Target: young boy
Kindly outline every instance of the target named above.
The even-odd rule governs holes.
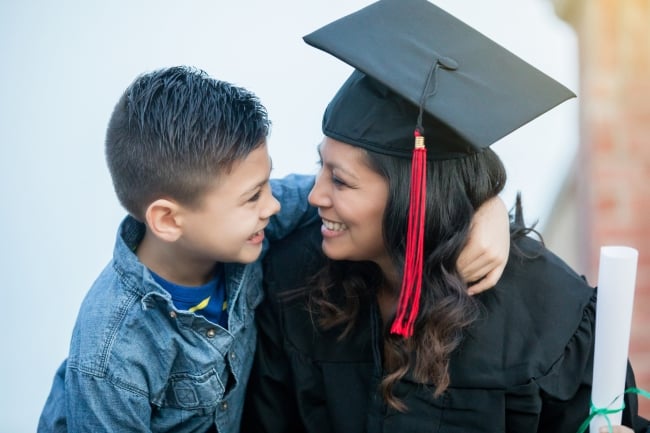
[[[120,225],[112,262],[103,270],[83,301],[73,332],[68,359],[59,369],[38,425],[38,431],[152,431],[203,432],[212,429],[222,432],[236,432],[239,428],[245,388],[253,357],[256,334],[253,311],[262,299],[260,256],[267,237],[280,238],[301,224],[317,218],[305,199],[313,183],[313,176],[292,176],[270,184],[271,161],[265,144],[270,125],[264,105],[249,91],[211,78],[199,70],[183,67],[172,67],[139,76],[126,90],[114,109],[106,134],[106,157],[118,198],[129,214]]]
[[[198,69],[172,67],[139,76],[126,90],[116,105],[107,129],[106,156],[117,196],[129,214],[119,227],[113,258],[84,298],[74,329],[68,358],[58,370],[38,425],[38,432],[102,432],[133,431],[178,432],[239,432],[244,395],[256,344],[254,309],[263,298],[260,256],[268,241],[280,238],[318,218],[314,209],[308,206],[307,196],[313,184],[313,176],[292,175],[280,180],[269,180],[271,165],[266,143],[270,125],[265,108],[251,92],[211,78]],[[508,248],[499,250],[492,241],[507,245],[507,215],[500,200],[479,217],[484,225],[460,259],[469,282],[488,274],[476,287],[486,288],[494,284],[505,266]],[[494,227],[500,220],[506,223],[501,231]]]

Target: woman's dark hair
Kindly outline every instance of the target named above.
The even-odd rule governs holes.
[[[394,384],[407,374],[417,382],[436,384],[435,395],[441,394],[449,385],[448,365],[451,353],[460,345],[464,330],[478,317],[478,307],[473,298],[467,294],[467,287],[456,268],[456,261],[465,244],[475,210],[502,190],[506,180],[505,168],[493,150],[488,150],[459,159],[427,161],[427,198],[424,253],[424,274],[420,307],[413,336],[408,339],[389,333],[391,323],[384,323],[384,366],[387,373],[380,385],[385,400],[396,409],[403,410],[403,403],[392,393]],[[317,276],[310,292],[310,307],[321,327],[328,329],[338,326],[343,327],[340,338],[344,338],[354,327],[359,309],[363,302],[373,302],[379,290],[386,283],[377,264],[366,262],[330,261]],[[389,195],[383,219],[383,236],[387,250],[397,269],[403,269],[404,262],[411,165],[410,160],[367,152],[369,166],[385,178],[388,184]]]

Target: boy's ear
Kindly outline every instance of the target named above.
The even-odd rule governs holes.
[[[163,241],[172,242],[176,241],[182,234],[182,228],[179,217],[180,205],[174,201],[167,199],[157,199],[149,205],[145,213],[145,219],[148,226],[152,233]]]

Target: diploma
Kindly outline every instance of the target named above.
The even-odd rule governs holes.
[[[622,394],[625,388],[625,384],[636,274],[638,254],[636,249],[620,246],[606,246],[601,248],[599,269],[596,314],[594,362],[592,392],[591,398],[593,407],[598,408],[620,409],[623,405]],[[599,427],[608,425],[605,415],[597,415],[590,421],[590,433],[597,433]],[[612,426],[621,424],[622,411],[607,415]]]

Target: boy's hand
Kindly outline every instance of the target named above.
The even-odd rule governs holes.
[[[468,240],[457,261],[457,267],[463,279],[469,283],[468,294],[473,295],[493,287],[501,276],[507,263],[510,246],[509,217],[503,201],[497,196],[487,201],[476,211],[471,224]]]

